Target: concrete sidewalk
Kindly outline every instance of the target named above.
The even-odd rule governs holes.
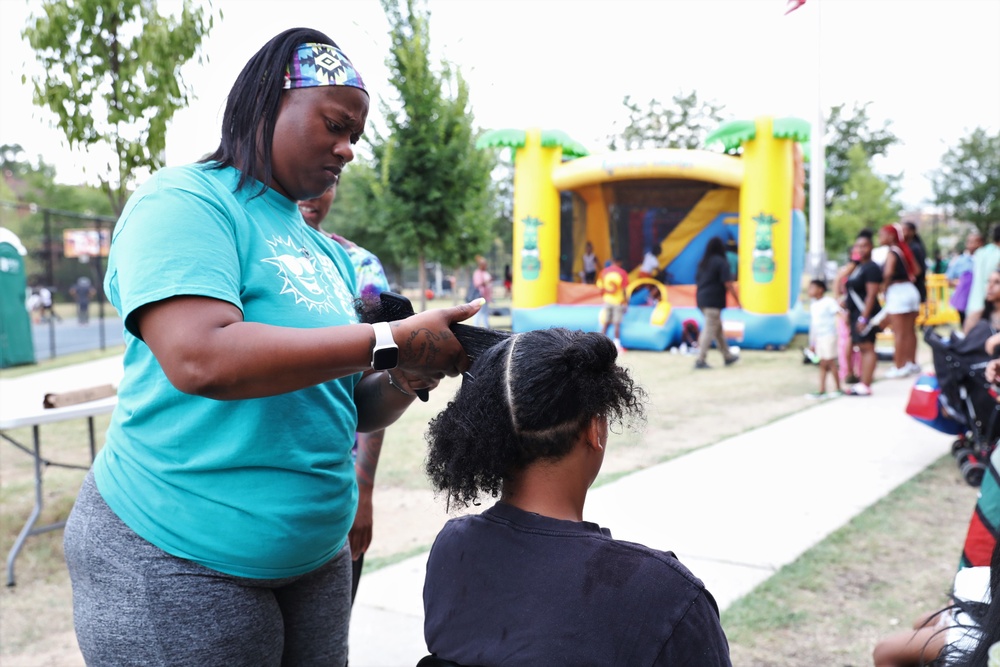
[[[615,537],[671,551],[706,583],[722,610],[882,497],[949,451],[950,439],[905,415],[904,408],[914,379],[878,381],[872,397],[846,397],[829,400],[782,419],[592,490],[588,496],[585,518],[611,529]],[[414,665],[426,652],[423,636],[422,591],[426,554],[387,567],[362,578],[351,624],[351,667],[390,667]],[[106,359],[0,381],[0,409],[6,414],[21,405],[38,405],[44,393],[117,382],[121,379],[121,356]]]
[[[601,486],[589,493],[584,517],[610,529],[615,537],[674,552],[705,583],[722,610],[882,497],[949,451],[950,439],[907,416],[904,411],[913,379],[877,382],[872,397],[846,397],[830,400],[772,423]],[[414,665],[426,652],[422,630],[422,593],[426,553],[367,575],[361,580],[351,625],[351,667],[384,667]]]

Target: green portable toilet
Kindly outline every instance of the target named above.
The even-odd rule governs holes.
[[[0,227],[0,368],[36,363],[32,337],[31,319],[26,307],[26,275],[23,257],[27,252],[16,235],[8,229]]]

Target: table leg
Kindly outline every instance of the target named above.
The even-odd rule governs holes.
[[[0,437],[34,457],[35,495],[34,506],[25,524],[15,541],[7,557],[7,586],[12,588],[16,583],[14,572],[14,566],[16,558],[28,537],[63,528],[67,521],[61,521],[54,523],[36,527],[37,522],[42,512],[43,506],[43,467],[51,465],[59,467],[84,470],[88,470],[90,466],[82,466],[46,460],[42,458],[40,451],[40,428],[37,424],[32,426],[33,446],[33,451],[12,439],[8,434],[0,433]],[[93,415],[88,417],[89,443],[92,464],[96,454],[96,444]]]
[[[18,536],[7,558],[7,587],[14,586],[16,582],[14,574],[14,562],[25,541],[32,533],[33,527],[41,513],[43,504],[42,485],[42,460],[40,454],[40,442],[39,425],[34,425],[33,430],[33,449],[35,484],[35,500],[33,509],[27,521]]]

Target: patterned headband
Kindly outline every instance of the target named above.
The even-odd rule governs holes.
[[[367,92],[361,77],[345,54],[336,46],[320,43],[305,43],[298,46],[286,69],[283,89],[292,89],[335,85],[355,87]]]

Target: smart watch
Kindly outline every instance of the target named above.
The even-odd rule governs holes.
[[[379,371],[393,369],[398,365],[399,356],[398,347],[394,341],[389,323],[387,322],[377,322],[372,324],[373,329],[375,333],[375,345],[372,351],[371,366],[373,370]]]

